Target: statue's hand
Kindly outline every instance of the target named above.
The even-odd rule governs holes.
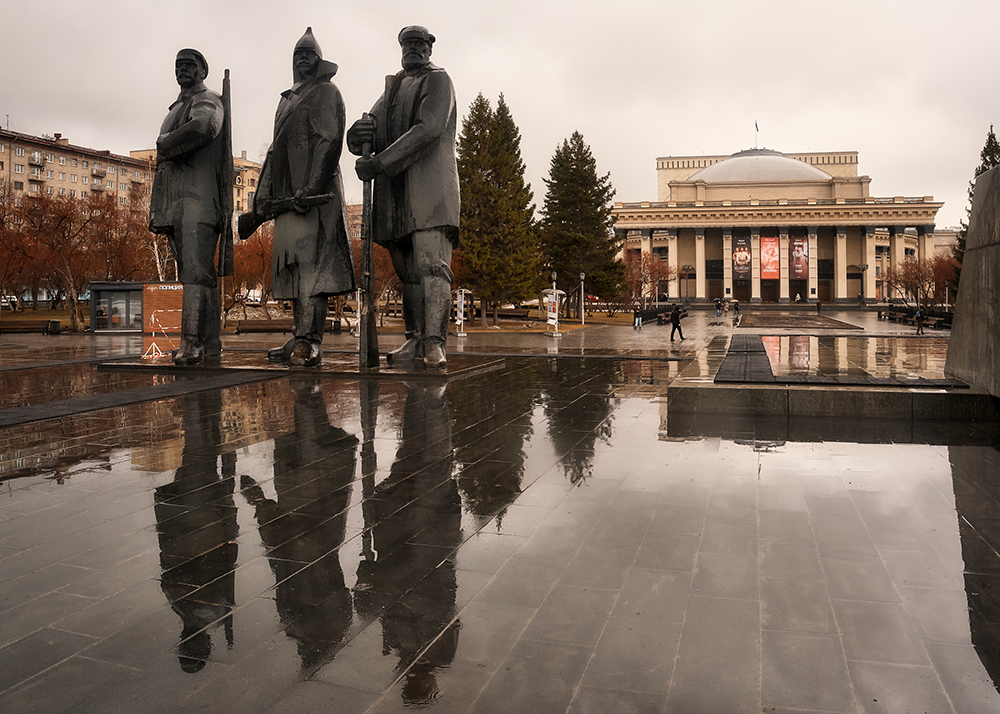
[[[370,115],[366,115],[364,118],[360,119],[353,124],[351,128],[352,137],[356,139],[359,144],[372,143],[374,139],[375,131],[375,124],[374,120]]]
[[[296,193],[293,199],[292,210],[300,214],[306,213],[310,210],[308,206],[301,205],[300,200],[311,194],[305,189],[299,189]]]
[[[375,156],[363,157],[357,159],[355,167],[358,178],[363,181],[368,181],[374,179],[378,174],[382,173],[383,168],[380,160]]]

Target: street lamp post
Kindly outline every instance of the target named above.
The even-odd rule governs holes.
[[[689,265],[685,265],[681,267],[684,272],[685,282],[685,305],[689,304],[689,287],[690,273],[694,268],[694,266]]]
[[[585,324],[585,288],[584,284],[585,278],[585,273],[581,271],[579,275],[580,281],[580,312],[581,326]]]
[[[859,267],[862,273],[861,286],[862,303],[861,305],[863,308],[866,304],[865,275],[868,268],[869,268],[868,264],[861,264]]]

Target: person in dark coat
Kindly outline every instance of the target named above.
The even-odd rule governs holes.
[[[203,361],[206,356],[221,353],[218,275],[215,258],[220,235],[231,220],[231,197],[226,201],[225,192],[231,192],[232,161],[224,130],[226,118],[222,97],[206,88],[204,81],[208,74],[208,64],[202,53],[192,49],[181,49],[175,58],[175,75],[181,91],[162,124],[156,143],[156,166],[150,200],[149,230],[166,236],[177,265],[177,278],[183,284],[181,342],[173,357],[176,364],[193,364]]]
[[[451,254],[458,241],[460,200],[456,152],[457,110],[454,86],[446,71],[429,62],[435,38],[424,27],[410,26],[401,30],[397,38],[402,50],[402,71],[387,80],[386,90],[367,115],[353,124],[346,136],[350,152],[361,157],[356,161],[356,172],[361,181],[374,180],[373,221],[374,240],[388,248],[396,272],[402,283],[405,343],[386,357],[390,363],[422,360],[427,367],[444,368],[446,361],[444,348],[451,305]],[[372,155],[364,157],[364,145],[371,145]]]
[[[680,335],[681,342],[685,339],[681,328],[681,320],[683,316],[680,307],[674,303],[670,316],[670,321],[672,326],[671,333],[671,341],[674,341],[674,334],[675,332]]]
[[[273,256],[273,294],[276,299],[290,301],[293,309],[293,336],[285,345],[268,351],[268,359],[303,366],[319,365],[329,296],[354,292],[355,286],[352,252],[347,227],[339,162],[342,152],[346,113],[339,89],[330,81],[339,67],[323,59],[322,51],[309,27],[295,46],[293,57],[293,87],[283,92],[276,111],[273,141],[264,160],[253,210],[261,216],[275,216]]]

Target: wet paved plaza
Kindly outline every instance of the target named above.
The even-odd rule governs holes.
[[[711,380],[734,329],[693,314],[683,343],[670,346],[668,327],[589,327],[556,337],[483,333],[465,338],[462,354],[503,356],[502,367],[449,379],[360,379],[302,371],[224,377],[128,371],[96,363],[143,350],[127,337],[0,337],[1,416],[29,405],[61,405],[147,390],[158,397],[5,426],[0,436],[0,712],[404,712],[956,712],[1000,712],[1000,440],[996,424],[948,422],[887,429],[875,415],[817,423],[811,438],[781,439],[752,417],[728,419],[718,429],[676,431],[667,408],[667,386]],[[862,369],[940,377],[948,337],[919,338],[859,314],[864,334],[771,334],[773,370]],[[260,335],[226,339],[233,352],[259,345]],[[349,349],[353,338],[342,334],[327,346]]]

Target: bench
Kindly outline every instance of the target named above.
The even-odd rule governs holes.
[[[32,333],[49,334],[58,333],[59,329],[59,320],[32,319],[26,320],[6,320],[0,321],[0,334],[7,333]]]
[[[273,319],[249,319],[236,321],[236,334],[262,332],[276,332],[287,333],[293,330],[293,318],[275,318]],[[340,327],[340,320],[333,318],[327,318],[326,323],[326,333],[333,333],[338,332]]]

